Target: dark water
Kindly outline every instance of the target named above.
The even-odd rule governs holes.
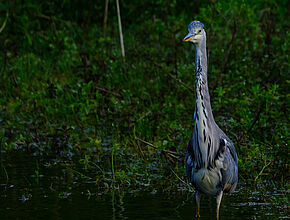
[[[123,191],[108,189],[99,190],[94,182],[79,183],[70,178],[69,171],[65,168],[54,168],[51,164],[47,163],[45,168],[40,169],[37,160],[23,160],[22,156],[16,155],[9,157],[10,163],[2,159],[0,186],[0,219],[114,219],[141,219],[195,219],[195,209],[194,194],[186,190],[168,193],[133,191],[124,193]],[[247,185],[240,183],[236,191],[229,195],[224,196],[222,202],[221,215],[221,219],[289,219],[287,205],[280,200],[286,197],[286,192],[280,191],[274,189],[261,193]],[[214,198],[203,196],[201,204],[201,219],[215,219],[215,212],[216,204]],[[7,183],[6,171],[9,178]]]

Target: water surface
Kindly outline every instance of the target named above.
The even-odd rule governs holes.
[[[194,193],[184,189],[176,192],[146,192],[139,190],[127,190],[126,192],[108,187],[108,188],[99,189],[94,181],[77,182],[70,178],[69,171],[64,165],[60,168],[55,168],[49,162],[44,166],[40,166],[35,158],[29,158],[23,159],[23,155],[15,155],[9,157],[10,163],[2,159],[2,162],[6,162],[6,167],[3,163],[1,168],[0,203],[0,207],[1,219],[113,219],[145,219],[195,219],[195,208]],[[222,202],[221,215],[221,219],[288,219],[287,205],[282,202],[279,198],[285,197],[286,193],[273,188],[269,191],[262,193],[248,185],[240,183],[234,193],[224,196]],[[205,196],[201,200],[201,219],[215,219],[215,215],[216,203],[214,198]],[[7,174],[9,178],[7,182]]]

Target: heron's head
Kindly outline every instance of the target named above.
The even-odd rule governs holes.
[[[204,26],[200,21],[193,21],[189,24],[188,29],[189,33],[187,34],[183,40],[199,44],[200,43],[202,42],[205,37],[205,33]]]

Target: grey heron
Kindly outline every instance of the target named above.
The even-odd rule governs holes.
[[[193,135],[188,143],[185,164],[186,172],[189,180],[195,188],[196,192],[197,214],[199,218],[200,210],[200,199],[202,194],[212,195],[217,197],[217,220],[219,217],[219,209],[223,194],[224,193],[232,192],[236,187],[238,180],[237,154],[233,144],[223,131],[219,128],[214,119],[211,107],[207,79],[207,70],[206,33],[203,24],[198,21],[194,21],[189,24],[188,29],[189,32],[183,40],[194,43],[195,49],[195,109],[194,118],[195,122]]]

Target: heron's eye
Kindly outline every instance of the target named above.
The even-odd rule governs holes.
[[[201,33],[201,30],[198,30],[197,33]]]

